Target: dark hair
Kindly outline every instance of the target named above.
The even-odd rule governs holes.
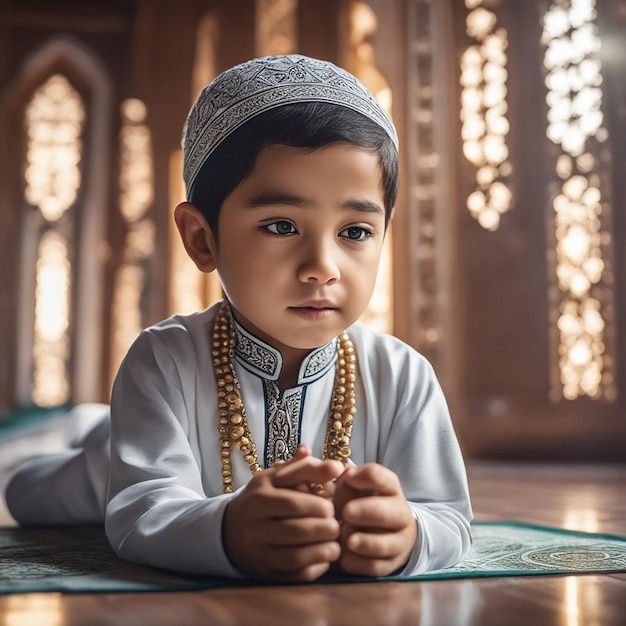
[[[380,126],[365,116],[351,109],[331,103],[313,102],[309,103],[296,103],[268,110],[254,117],[231,133],[215,150],[202,166],[189,194],[188,200],[200,209],[216,237],[220,209],[225,199],[251,172],[258,155],[263,147],[276,144],[315,149],[339,142],[345,142],[377,153],[382,177],[385,212],[385,225],[389,222],[397,194],[399,173],[398,155],[392,140]]]

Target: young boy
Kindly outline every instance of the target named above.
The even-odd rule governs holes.
[[[463,461],[440,387],[426,359],[396,338],[375,333],[356,323],[371,298],[386,229],[393,211],[398,181],[397,137],[392,122],[364,86],[350,74],[328,62],[292,55],[255,59],[224,72],[204,90],[188,116],[184,140],[184,171],[188,200],[176,207],[175,220],[187,252],[201,272],[218,272],[226,299],[203,312],[174,316],[142,332],[129,351],[115,381],[111,404],[111,455],[105,526],[112,547],[125,559],[185,572],[292,582],[311,581],[328,572],[380,576],[417,573],[456,564],[469,549],[471,510]],[[9,493],[25,492],[14,485]]]

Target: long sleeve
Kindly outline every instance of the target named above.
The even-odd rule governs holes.
[[[415,390],[408,388],[403,404],[396,417],[395,431],[390,439],[385,462],[392,466],[393,460],[403,453],[407,458],[405,470],[398,468],[405,493],[418,523],[418,542],[403,573],[415,574],[455,565],[468,553],[471,543],[470,524],[472,517],[469,493],[464,463],[444,397],[431,366],[426,361],[416,364],[414,375],[427,382],[415,398]],[[419,414],[415,427],[409,430],[405,425],[410,423],[410,415]]]
[[[418,539],[402,575],[412,575],[454,565],[466,555],[471,545],[470,525],[472,514],[467,479],[463,459],[444,396],[432,367],[425,358],[397,339],[386,336],[381,337],[359,328],[353,332],[362,382],[353,440],[358,436],[362,440],[353,444],[353,459],[357,464],[375,460],[398,474],[405,495],[414,514],[418,529]],[[359,415],[365,422],[359,433]]]
[[[176,338],[166,346],[154,330],[144,331],[131,348],[119,371],[113,389],[111,407],[111,469],[105,527],[109,540],[119,556],[128,560],[183,572],[236,577],[241,576],[230,563],[222,547],[221,532],[223,515],[230,496],[222,494],[208,494],[202,479],[202,456],[192,444],[197,427],[195,421],[196,353],[190,333],[183,327],[171,322],[168,335]],[[208,378],[204,384],[210,388],[211,382]]]
[[[106,404],[80,404],[63,417],[62,429],[59,435],[59,449],[52,452],[36,455],[21,462],[13,471],[8,481],[5,496],[7,507],[16,521],[22,525],[32,526],[103,523],[109,469],[109,408]]]

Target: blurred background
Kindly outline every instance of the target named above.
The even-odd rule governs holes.
[[[183,196],[180,141],[187,112],[203,86],[224,69],[255,56],[295,52],[327,59],[347,68],[366,84],[394,119],[401,141],[401,188],[376,290],[363,322],[400,337],[430,358],[445,390],[464,453],[470,459],[626,462],[626,0],[215,0],[0,0],[0,439],[29,424],[43,422],[82,402],[107,402],[113,378],[127,348],[142,328],[171,314],[205,308],[221,296],[218,281],[199,274],[178,243],[171,212]]]

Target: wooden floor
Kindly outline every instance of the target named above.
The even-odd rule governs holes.
[[[0,596],[0,626],[135,626],[139,625],[216,626],[409,626],[518,626],[623,626],[626,622],[626,574],[609,575],[536,576],[420,582],[330,585],[212,590],[192,593],[67,595],[57,594],[35,594]],[[591,532],[603,532],[626,535],[626,467],[619,467],[477,464],[469,467],[476,520],[513,519]]]

